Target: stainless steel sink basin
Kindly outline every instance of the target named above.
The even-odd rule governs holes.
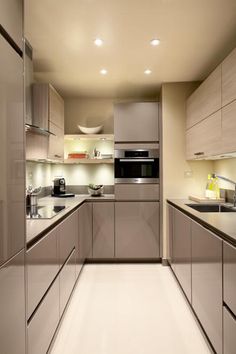
[[[185,204],[188,206],[200,212],[207,212],[205,213],[212,212],[236,212],[236,208],[229,206],[218,204]]]

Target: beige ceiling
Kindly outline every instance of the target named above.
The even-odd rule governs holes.
[[[25,0],[25,33],[34,50],[34,64],[35,76],[38,80],[52,83],[61,93],[65,97],[127,97],[156,96],[162,82],[171,82],[201,80],[223,59],[236,44],[236,0],[58,0]],[[99,48],[94,46],[93,41],[97,36],[105,40],[104,46]],[[159,38],[162,43],[157,47],[151,47],[149,43],[152,38]],[[103,68],[108,69],[108,75],[103,76],[98,72]],[[143,73],[146,68],[151,68],[152,74],[148,76]]]

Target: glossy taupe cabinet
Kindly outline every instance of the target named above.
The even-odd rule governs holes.
[[[22,251],[14,257],[0,268],[0,319],[0,352],[4,354],[25,354],[25,292],[24,285],[25,287],[24,274],[24,251]]]
[[[21,0],[1,0],[0,5],[0,23],[3,27],[7,33],[8,33],[18,46],[18,47],[22,49],[23,42],[22,41],[23,33],[22,28],[23,30],[23,19],[22,15],[23,9],[23,1]],[[2,55],[2,50],[1,53]]]
[[[224,345],[224,349],[223,353],[226,354],[235,354],[236,348],[236,320],[228,310],[224,307],[223,312],[224,331],[223,329],[224,337],[224,342],[223,340]]]
[[[222,253],[223,241],[214,234],[192,220],[192,304],[193,308],[213,346],[218,354],[222,354],[222,306],[223,302],[222,293]]]
[[[74,213],[70,215],[64,220],[59,224],[59,232],[58,236],[59,248],[59,263],[61,267],[67,259],[70,254],[72,250],[76,245],[78,236],[78,227],[77,229],[78,223],[77,225],[78,219],[77,221],[78,215],[76,210]]]
[[[223,287],[224,301],[230,309],[235,315],[236,317],[236,248],[226,242],[223,242]]]
[[[76,281],[76,267],[75,258],[76,254],[75,253],[75,249],[73,249],[72,252],[63,267],[59,275],[60,289],[60,315],[61,317],[63,313],[74,286]]]
[[[222,63],[222,106],[224,106],[236,99],[236,49],[234,49],[227,57]]]
[[[57,274],[59,270],[58,243],[58,236],[60,229],[59,227],[56,227],[37,243],[31,248],[26,252],[27,286],[28,320],[39,303]]]
[[[93,205],[93,258],[113,258],[115,254],[114,235],[114,212],[115,214],[114,207],[114,202],[94,202]]]
[[[158,111],[158,102],[136,102],[132,103],[128,102],[123,103],[118,103],[114,105],[114,137],[116,142],[155,142],[159,141]]]
[[[190,303],[191,303],[192,292],[191,285],[191,231],[191,219],[177,209],[173,209],[173,214],[172,218],[173,222],[172,237],[172,260],[171,264],[172,268],[182,287]]]
[[[115,202],[115,258],[121,258],[133,259],[138,258],[159,258],[159,202],[143,202],[138,201],[134,202]]]
[[[47,351],[59,322],[60,313],[59,311],[60,307],[59,304],[59,278],[57,278],[52,285],[49,290],[46,297],[42,301],[38,309],[34,315],[31,319],[28,325],[28,354],[43,354],[47,353]]]
[[[15,51],[5,39],[0,34],[1,71],[0,69],[0,110],[1,118],[0,141],[1,180],[0,201],[0,265],[24,248],[25,234],[25,188],[24,183],[25,171],[24,148],[24,128],[23,105],[23,60]],[[1,14],[2,3],[1,1],[0,10]]]
[[[86,258],[92,258],[92,203],[84,203],[83,205],[79,207],[79,242],[78,246],[79,252],[80,261],[83,263]]]

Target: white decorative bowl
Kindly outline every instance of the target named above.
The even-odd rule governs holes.
[[[82,133],[87,134],[96,134],[100,132],[102,130],[103,126],[103,125],[98,126],[94,127],[85,127],[78,125],[78,127]]]

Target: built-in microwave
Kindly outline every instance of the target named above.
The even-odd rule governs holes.
[[[159,149],[115,149],[115,183],[159,183]]]

